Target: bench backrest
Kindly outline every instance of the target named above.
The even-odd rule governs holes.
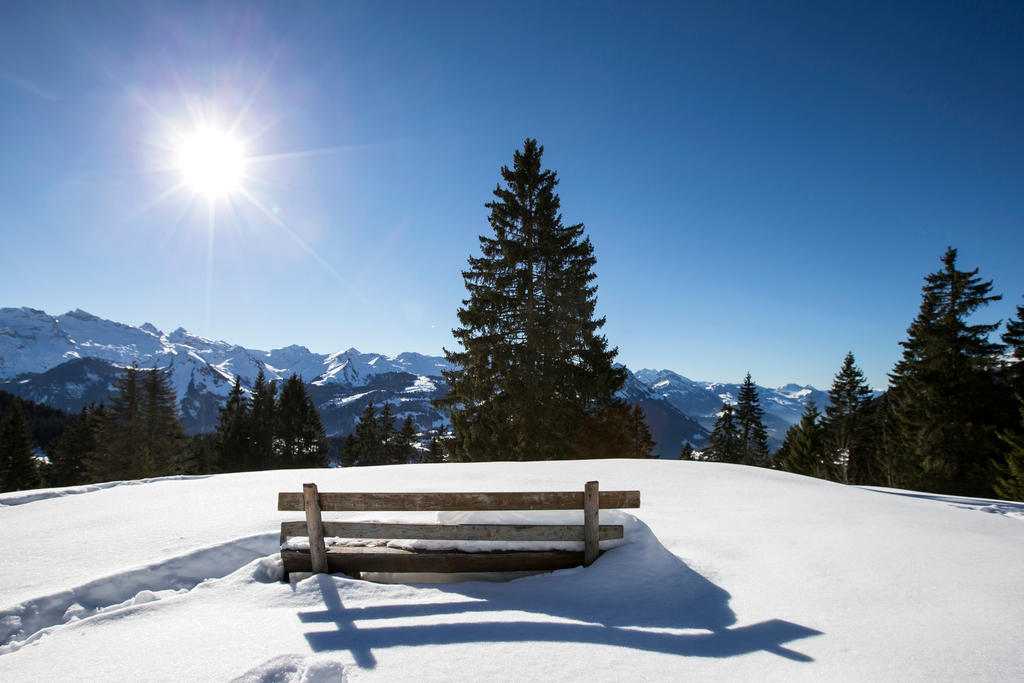
[[[640,506],[640,491],[600,491],[596,481],[586,483],[583,491],[567,492],[487,492],[353,493],[319,492],[315,484],[304,484],[302,493],[283,492],[278,494],[278,509],[282,511],[306,511],[306,521],[282,522],[281,533],[282,544],[288,536],[308,536],[314,572],[326,570],[324,536],[336,536],[344,538],[515,541],[584,541],[584,566],[591,564],[599,553],[598,541],[623,538],[623,527],[619,525],[599,525],[598,509],[636,508]],[[547,524],[419,524],[322,521],[321,511],[475,511],[574,510],[584,510],[584,521],[581,525]]]

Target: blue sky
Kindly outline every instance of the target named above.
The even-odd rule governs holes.
[[[525,136],[544,144],[546,165],[559,173],[564,220],[584,223],[596,249],[599,312],[609,320],[603,330],[627,366],[669,368],[695,379],[739,381],[748,369],[759,384],[808,383],[825,388],[850,349],[874,386],[883,387],[919,303],[922,280],[950,244],[1005,296],[980,316],[987,321],[1010,317],[1024,292],[1024,12],[1018,3],[877,3],[516,3],[438,2],[142,3],[6,2],[0,23],[0,306],[36,306],[56,315],[77,307],[122,322],[177,328],[262,349],[299,342],[315,351],[438,352],[447,345],[464,289],[460,273],[488,226],[484,204]],[[235,126],[251,157],[241,194],[218,200],[214,209],[179,186],[173,139],[201,121]]]

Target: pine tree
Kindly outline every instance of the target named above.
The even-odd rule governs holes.
[[[395,443],[395,419],[392,410],[391,405],[385,401],[382,406],[381,413],[376,422],[378,443],[377,446],[380,452],[379,461],[383,464],[393,464],[397,462]]]
[[[145,429],[142,414],[143,395],[140,374],[137,364],[133,363],[118,377],[116,392],[108,401],[109,407],[105,412],[101,426],[96,450],[91,453],[86,466],[91,481],[104,481],[124,479],[137,479],[153,476],[153,468],[149,453],[143,450]]]
[[[992,494],[993,457],[1001,455],[1003,447],[997,436],[995,425],[1002,424],[1009,400],[1008,388],[997,383],[995,374],[1003,347],[988,339],[998,324],[968,324],[967,320],[975,311],[1002,297],[991,294],[992,283],[983,281],[977,276],[978,270],[961,271],[956,268],[957,251],[950,246],[942,257],[943,269],[926,276],[919,313],[908,329],[908,339],[900,343],[904,353],[890,375],[889,399],[897,433],[897,447],[903,449],[919,464],[920,476],[917,486],[943,493],[984,496]]]
[[[864,412],[871,399],[871,391],[862,372],[855,364],[853,353],[848,351],[840,370],[835,376],[829,393],[830,405],[826,407],[825,430],[824,436],[829,454],[829,460],[834,463],[837,480],[843,483],[864,484],[869,476],[870,455],[866,447],[868,436],[868,425]]]
[[[402,427],[395,438],[395,444],[394,448],[395,456],[394,462],[401,464],[413,462],[416,457],[416,449],[414,445],[416,440],[416,430],[411,416],[407,416],[403,422]]]
[[[1006,330],[1002,336],[1002,340],[1007,347],[1010,358],[1008,370],[1009,378],[1015,392],[1024,396],[1024,305],[1018,305],[1016,311],[1016,318],[1007,321]]]
[[[629,457],[636,458],[651,458],[655,457],[653,450],[656,444],[650,433],[643,410],[639,403],[634,403],[627,422],[630,445]]]
[[[39,471],[33,453],[33,445],[30,429],[22,408],[21,400],[15,398],[6,411],[0,426],[0,491],[16,491],[37,488],[40,483]]]
[[[1009,447],[1005,463],[999,467],[999,473],[994,486],[995,493],[1001,498],[1014,501],[1024,501],[1024,395],[1018,398],[1021,420],[1020,424],[1021,430],[1007,430],[1000,434],[1000,437]]]
[[[608,348],[606,339],[598,333],[605,319],[594,317],[596,298],[593,249],[582,224],[563,226],[555,172],[541,168],[542,147],[529,138],[514,156],[513,167],[500,169],[505,186],[494,189],[495,201],[488,203],[493,237],[480,236],[481,256],[469,258],[469,269],[462,272],[469,295],[458,312],[461,327],[452,331],[463,350],[445,351],[447,360],[457,369],[443,372],[451,392],[434,404],[449,413],[455,436],[444,441],[453,458],[463,460],[513,460],[566,458],[586,418],[608,408],[625,379],[625,370],[611,365],[618,350]]]
[[[820,421],[821,415],[813,401],[808,401],[799,423],[790,428],[787,434],[788,444],[784,456],[779,463],[780,468],[786,471],[821,478],[828,478],[830,468],[825,456],[824,431]]]
[[[695,452],[693,447],[688,441],[683,444],[680,454],[679,459],[682,460],[692,461],[695,460]]]
[[[225,472],[234,472],[243,471],[251,464],[252,442],[251,426],[252,422],[249,412],[249,402],[242,389],[240,376],[236,375],[234,383],[224,406],[220,408],[214,441],[214,451],[218,469]]]
[[[348,467],[355,466],[358,462],[358,443],[354,432],[347,435],[341,445],[339,459],[342,467]]]
[[[143,374],[141,383],[144,399],[142,406],[142,419],[145,426],[143,450],[147,452],[152,470],[156,475],[182,474],[192,471],[193,467],[189,460],[190,450],[180,422],[177,398],[171,385],[168,372],[155,366]]]
[[[742,461],[744,453],[739,430],[735,420],[735,412],[732,406],[727,403],[723,403],[721,412],[708,439],[708,448],[706,452],[707,459],[715,462],[738,463]]]
[[[294,373],[285,383],[281,391],[281,395],[276,407],[274,440],[275,466],[281,468],[297,468],[326,467],[328,447],[327,441],[319,414],[301,379]]]
[[[249,412],[249,446],[243,468],[247,471],[265,470],[275,466],[274,445],[274,435],[276,424],[276,398],[277,388],[275,380],[268,383],[261,368],[253,385],[251,396],[251,408]]]
[[[354,453],[351,457],[352,463],[356,465],[379,465],[386,464],[386,457],[381,446],[382,442],[379,433],[375,408],[371,399],[367,404],[359,419],[354,432]]]
[[[767,466],[768,462],[767,432],[763,422],[764,412],[760,406],[757,390],[748,371],[743,384],[740,388],[735,411],[742,455],[740,462],[747,465]]]
[[[50,443],[47,453],[52,465],[47,476],[47,485],[55,487],[71,486],[90,482],[86,465],[89,455],[97,449],[97,437],[103,411],[94,405],[90,407],[84,407],[80,413],[58,438]]]

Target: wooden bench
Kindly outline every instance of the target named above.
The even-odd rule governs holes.
[[[345,573],[358,578],[361,572],[431,572],[547,571],[591,564],[600,554],[599,541],[623,538],[623,525],[599,525],[599,509],[636,508],[641,504],[639,491],[600,491],[596,481],[586,483],[584,490],[572,492],[358,493],[318,492],[316,484],[304,484],[302,493],[284,492],[278,494],[278,510],[283,511],[305,511],[305,521],[283,521],[281,528],[282,557],[286,582],[291,572]],[[320,513],[330,511],[486,511],[581,510],[584,523],[576,525],[550,524],[426,524],[324,521]],[[546,550],[506,550],[487,552],[407,550],[378,545],[372,546],[325,546],[324,537],[339,537],[349,539],[413,539],[455,541],[522,541],[545,542],[583,541],[584,551]],[[309,537],[309,550],[285,548],[288,537]]]

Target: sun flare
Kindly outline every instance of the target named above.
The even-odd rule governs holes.
[[[229,133],[212,128],[200,128],[181,140],[176,150],[177,166],[181,173],[184,185],[197,193],[213,199],[227,195],[242,189],[246,158],[243,144]]]

